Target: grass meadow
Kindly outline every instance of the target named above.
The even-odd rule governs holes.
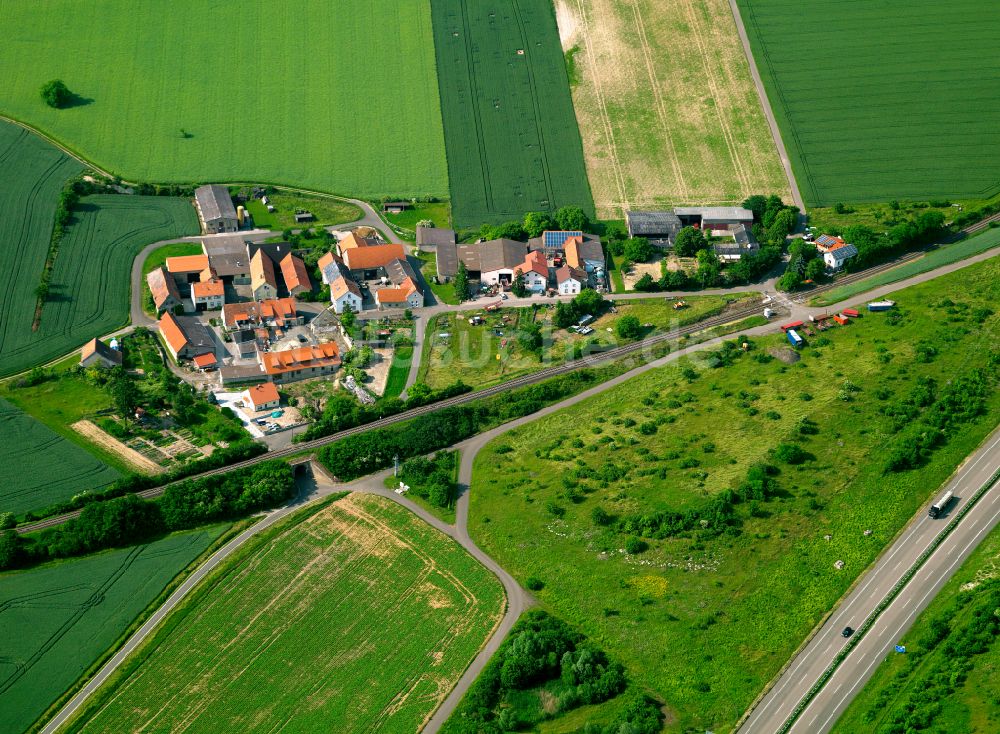
[[[17,515],[67,500],[76,494],[105,487],[121,476],[118,471],[6,400],[0,397],[0,513],[12,512]]]
[[[160,596],[166,586],[220,536],[227,526],[219,526],[169,536],[153,543],[51,564],[25,571],[0,574],[0,626],[4,631],[4,653],[0,661],[0,710],[4,711],[0,730],[13,734],[25,731],[123,636],[139,615]]]
[[[428,0],[401,3],[394,0],[303,0],[288,8],[257,0],[234,5],[185,0],[172,3],[168,11],[155,0],[114,0],[86,5],[70,0],[3,4],[7,36],[0,52],[0,72],[6,82],[0,92],[0,112],[32,124],[99,165],[130,180],[164,182],[253,181],[300,186],[333,193],[373,198],[383,195],[446,195],[447,181]],[[70,109],[48,109],[38,95],[42,84],[59,77],[79,99]]]
[[[576,82],[571,86],[593,195],[599,217],[621,217],[626,209],[663,207],[670,205],[738,204],[754,193],[777,194],[788,200],[789,188],[750,73],[727,0],[638,0],[627,4],[613,0],[557,0],[556,6],[563,49],[572,56]]]
[[[893,295],[900,305],[897,314],[868,314],[844,327],[820,333],[797,355],[779,334],[756,339],[756,348],[726,362],[708,354],[647,373],[603,394],[499,437],[478,454],[471,488],[470,531],[476,542],[522,582],[533,576],[545,583],[537,595],[542,605],[579,628],[627,667],[632,678],[666,701],[670,731],[728,730],[815,624],[958,465],[995,426],[1000,415],[1000,393],[993,389],[980,416],[949,430],[948,439],[917,469],[885,474],[886,459],[901,438],[891,415],[929,376],[943,392],[949,380],[984,366],[999,347],[995,334],[1000,318],[988,310],[1000,297],[1000,263],[986,262]],[[634,529],[657,512],[701,511],[720,493],[738,486],[758,462],[778,467],[772,499],[735,505],[738,523],[728,529],[711,524],[659,538]],[[800,446],[807,460],[792,467],[771,455],[782,442]]]
[[[1000,114],[1000,102],[993,81],[1000,72],[1000,58],[992,50],[994,38],[982,30],[1000,25],[1000,4],[961,0],[947,4],[926,0],[903,3],[802,3],[795,0],[738,0],[753,52],[787,148],[803,198],[808,205],[828,206],[836,203],[940,198],[986,198],[1000,191],[1000,131],[994,123]]]
[[[466,0],[436,0],[431,4],[441,106],[450,182],[453,220],[457,227],[477,227],[483,223],[520,219],[529,211],[549,211],[565,205],[579,205],[592,217],[594,210],[583,158],[583,151],[550,0],[498,0],[488,3],[471,3]]]
[[[500,582],[452,541],[388,499],[370,495],[350,495],[323,507],[306,510],[254,541],[199,588],[144,647],[126,663],[118,677],[97,693],[89,709],[70,727],[70,731],[164,730],[183,725],[188,732],[242,731],[247,733],[272,731],[411,732],[418,730],[458,679],[503,614],[504,598]]]
[[[994,530],[967,560],[921,615],[899,643],[906,647],[906,655],[892,654],[885,660],[833,728],[834,734],[852,734],[863,730],[877,734],[890,731],[888,724],[914,702],[925,701],[927,688],[941,675],[950,676],[953,669],[943,651],[941,643],[955,645],[975,613],[983,613],[981,601],[988,601],[985,587],[990,587],[995,600],[1000,578],[1000,530]],[[956,680],[930,720],[920,730],[931,732],[961,732],[965,734],[989,734],[1000,729],[1000,645],[994,636],[984,653],[966,657],[969,669],[963,679]],[[941,638],[936,631],[943,627],[950,633]]]

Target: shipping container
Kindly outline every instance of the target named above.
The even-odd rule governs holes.
[[[848,319],[844,316],[840,314],[837,314],[833,316],[834,321],[841,325],[845,325],[848,323]]]
[[[804,321],[795,321],[782,325],[780,328],[785,331],[797,328],[804,325]]]
[[[875,312],[888,310],[895,306],[895,302],[890,300],[884,300],[882,301],[870,302],[867,307],[869,311]]]
[[[860,313],[856,309],[850,308],[842,311],[843,315],[853,318],[857,318],[860,317]]]
[[[803,345],[804,341],[802,337],[793,329],[788,329],[786,333],[788,340],[792,346],[797,348]]]

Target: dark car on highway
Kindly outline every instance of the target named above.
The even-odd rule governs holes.
[[[849,626],[846,626],[841,633],[844,638],[848,638],[852,636],[854,632],[853,628]]]

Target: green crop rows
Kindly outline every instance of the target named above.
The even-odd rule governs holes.
[[[103,463],[83,449],[55,433],[38,421],[5,400],[0,399],[0,512],[22,513],[68,499],[77,493],[107,486],[120,476],[116,470]]]
[[[806,203],[827,206],[840,201],[981,197],[994,195],[1000,188],[1000,95],[996,94],[995,80],[1000,71],[1000,57],[994,51],[996,35],[987,32],[1000,26],[1000,4],[969,0],[941,3],[934,0],[914,0],[908,3],[818,2],[804,4],[795,0],[739,0],[752,47]]]
[[[3,213],[0,217],[0,270],[3,274],[3,286],[0,290],[0,374],[6,374],[31,366],[33,359],[29,354],[24,360],[18,355],[32,340],[31,328],[36,302],[35,289],[40,281],[50,243],[58,197],[65,183],[82,169],[80,164],[24,129],[8,123],[0,122],[0,199],[3,204]]]
[[[0,708],[3,712],[0,730],[13,733],[25,731],[60,696],[123,634],[132,621],[158,596],[171,579],[203,552],[225,527],[221,526],[200,531],[173,535],[154,543],[0,576],[0,629],[4,630],[4,651],[0,661]]]
[[[166,731],[183,721],[187,732],[272,732],[277,731],[416,732],[459,678],[501,616],[505,604],[498,580],[460,547],[402,507],[376,495],[352,494],[320,510],[307,511],[253,543],[170,617],[146,647],[128,661],[116,681],[103,687],[71,731]]]
[[[525,211],[550,210],[565,205],[580,205],[592,216],[593,204],[584,164],[582,145],[570,94],[552,3],[548,0],[492,0],[483,3],[466,0],[438,0],[432,3],[433,26],[454,220],[457,226],[477,226],[482,223],[521,218]]]
[[[173,182],[253,180],[358,196],[446,194],[447,184],[428,0],[301,0],[290,5],[250,0],[236,4],[178,0],[167,6],[152,0],[106,0],[99,3],[55,0],[42,3],[3,3],[5,37],[0,49],[0,111],[41,128],[95,163],[130,180]],[[47,108],[39,97],[40,86],[60,77],[80,99],[63,111]]]

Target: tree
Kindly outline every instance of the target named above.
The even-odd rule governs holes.
[[[60,109],[64,108],[70,105],[73,100],[74,95],[71,93],[62,80],[57,79],[47,82],[41,89],[41,96],[47,105],[53,108]]]
[[[127,419],[133,417],[140,396],[139,391],[130,375],[120,367],[115,367],[111,372],[108,390],[117,411],[122,417]]]
[[[647,238],[631,238],[625,241],[624,246],[624,255],[630,260],[634,262],[648,262],[652,257],[654,253],[654,249]]]
[[[340,315],[340,322],[344,332],[350,332],[353,328],[356,322],[356,316],[350,304],[345,302],[342,313]]]
[[[809,261],[806,266],[804,274],[807,280],[817,281],[823,278],[825,274],[825,264],[823,260],[817,257]]]
[[[555,223],[550,215],[544,212],[530,212],[525,215],[523,225],[523,229],[529,238],[539,237],[546,230],[555,229]]]
[[[718,284],[720,280],[721,266],[717,255],[711,249],[703,249],[698,252],[698,262],[699,264],[696,276],[702,288],[707,288],[712,287]]]
[[[678,256],[685,257],[694,257],[701,250],[707,248],[708,243],[703,232],[699,229],[689,226],[681,229],[676,236],[674,246],[675,252]]]
[[[634,285],[634,290],[642,292],[654,292],[660,290],[660,284],[648,273],[644,273]]]
[[[745,200],[742,204],[743,208],[747,209],[753,212],[754,220],[758,222],[762,219],[766,208],[767,198],[762,195],[752,195]]]
[[[514,295],[520,298],[522,298],[528,295],[528,290],[525,284],[525,279],[524,275],[520,269],[515,271],[515,276],[512,283],[511,289]]]
[[[554,217],[557,224],[562,230],[577,231],[586,231],[589,227],[589,219],[582,209],[577,206],[564,206],[557,210]]]
[[[603,297],[594,290],[588,289],[578,294],[573,300],[573,305],[579,317],[585,314],[597,315],[601,311],[604,301]]]
[[[430,397],[432,390],[425,382],[416,382],[407,389],[407,399],[410,401],[420,401],[425,400]]]
[[[783,208],[775,214],[770,225],[767,226],[766,235],[768,243],[783,244],[786,238],[795,228],[797,221],[797,214],[792,208]]]
[[[615,325],[616,334],[623,339],[638,339],[642,334],[642,325],[637,317],[630,315],[626,315],[618,319]]]
[[[468,298],[469,282],[467,267],[463,261],[459,261],[456,273],[453,282],[455,297],[460,303],[464,301]]]
[[[532,323],[518,331],[517,338],[521,347],[530,352],[537,352],[541,349],[543,342],[540,323]]]
[[[35,295],[39,300],[44,301],[48,298],[50,291],[50,285],[47,280],[43,280],[35,287]]]
[[[556,327],[564,329],[574,324],[578,318],[576,315],[572,304],[557,302],[553,322]]]

